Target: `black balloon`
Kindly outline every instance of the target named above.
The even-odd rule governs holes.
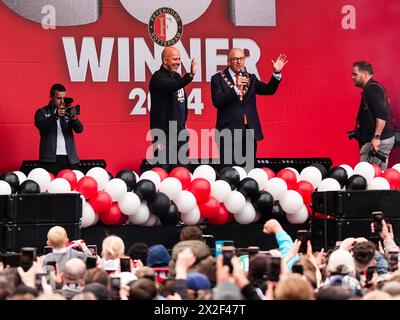
[[[236,188],[240,181],[240,176],[238,172],[238,171],[231,167],[224,167],[219,173],[218,178],[219,180],[223,180],[229,183],[231,187],[232,191],[233,190]]]
[[[257,212],[260,212],[263,217],[269,217],[271,216],[274,204],[274,200],[272,195],[269,192],[265,191],[261,191],[259,197],[254,201],[252,203],[254,207]]]
[[[169,210],[167,214],[159,217],[160,221],[162,224],[163,225],[176,225],[179,223],[180,219],[180,215],[177,207],[173,201],[171,201],[171,206],[170,204]]]
[[[10,186],[12,190],[12,194],[14,194],[18,191],[19,185],[19,179],[17,175],[15,173],[11,172],[7,172],[2,175],[1,174],[0,180],[3,180],[7,182]]]
[[[18,193],[21,194],[35,194],[40,193],[40,187],[38,183],[32,180],[29,180],[29,179],[25,181],[19,186]]]
[[[152,181],[145,179],[138,181],[135,186],[135,192],[142,200],[146,200],[147,202],[151,202],[154,198],[156,193],[156,189],[155,185]]]
[[[237,187],[237,190],[243,194],[246,198],[250,198],[251,200],[255,200],[258,198],[259,194],[259,187],[257,181],[256,181],[252,178],[247,177],[240,181]]]
[[[322,178],[323,179],[325,179],[327,175],[327,170],[325,166],[319,163],[314,163],[310,165],[313,166],[317,168],[321,172]]]
[[[338,181],[342,189],[345,186],[348,179],[347,171],[343,168],[339,166],[337,167],[331,168],[328,174],[328,177],[332,178]]]
[[[365,178],[362,176],[357,174],[353,174],[348,180],[346,184],[346,190],[366,190],[367,186],[367,182]]]
[[[161,217],[167,215],[169,211],[171,204],[171,202],[167,195],[161,192],[156,192],[155,196],[154,197],[151,202],[148,203],[149,211],[159,217]]]
[[[115,177],[115,178],[119,178],[123,180],[126,183],[127,187],[127,191],[129,192],[133,190],[134,190],[136,183],[136,177],[134,173],[132,171],[128,170],[122,170],[120,171],[119,171]]]

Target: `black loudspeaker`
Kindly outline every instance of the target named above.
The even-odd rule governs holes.
[[[311,221],[312,241],[313,249],[320,250],[322,247],[326,250],[335,247],[336,241],[341,241],[350,237],[364,237],[368,239],[372,236],[380,236],[371,233],[371,219],[326,219],[320,220],[314,219]],[[386,220],[392,224],[395,237],[395,242],[399,244],[400,238],[400,233],[395,231],[400,229],[400,218],[390,218]]]
[[[314,192],[312,195],[312,208],[314,212],[316,212],[335,217],[346,218],[354,218],[358,219],[367,218],[371,218],[371,212],[376,211],[382,211],[385,218],[386,217],[396,217],[400,218],[400,191],[392,190],[367,190],[363,191],[344,191]]]
[[[38,249],[38,253],[42,255],[44,246],[46,246],[47,236],[48,231],[56,224],[26,224],[28,225],[15,224],[8,224],[3,226],[4,230],[4,238],[3,242],[2,249],[6,251],[12,251],[19,252],[22,247],[35,247]],[[68,223],[66,224],[57,224],[58,225],[64,227],[70,240],[76,240],[81,239],[81,231],[79,223]]]
[[[322,164],[328,171],[332,165],[332,160],[329,158],[256,158],[254,166],[257,168],[268,167],[276,173],[282,169],[289,167],[294,168],[299,171],[313,164]],[[207,164],[214,168],[218,172],[220,171],[221,167],[219,159],[211,159],[189,159],[189,163],[185,166],[192,172],[200,165]],[[143,159],[140,168],[141,172],[150,170],[155,167],[160,166],[159,164],[154,165],[150,164],[147,159]],[[177,165],[160,165],[165,168],[168,172],[173,169]]]
[[[82,200],[79,193],[57,194],[49,194],[43,193],[41,194],[32,194],[4,196],[0,196],[0,212],[3,223],[16,224],[29,224],[52,223],[79,223],[82,216]]]
[[[80,161],[77,165],[77,170],[79,170],[83,173],[86,174],[91,168],[96,167],[106,168],[107,165],[105,160],[101,159],[97,159],[93,160],[80,160]],[[30,171],[34,169],[35,168],[40,167],[40,165],[39,161],[35,160],[24,160],[21,165],[20,170],[22,172],[28,175]]]

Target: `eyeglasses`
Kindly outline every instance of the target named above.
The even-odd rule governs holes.
[[[233,58],[229,58],[231,61],[236,62],[240,62],[238,61],[242,62],[245,61],[246,57],[235,57]]]

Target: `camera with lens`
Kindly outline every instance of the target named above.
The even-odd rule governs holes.
[[[353,139],[354,138],[358,139],[359,135],[359,131],[360,130],[356,129],[352,131],[348,131],[347,134],[349,140]]]
[[[65,98],[64,97],[64,101],[66,108],[66,114],[71,117],[74,117],[80,114],[80,105],[72,106],[73,98],[67,98],[69,97]]]
[[[387,156],[388,156],[387,154],[383,152],[378,150],[378,151],[373,150],[375,149],[370,149],[372,150],[369,153],[369,158],[375,157],[382,161],[382,162],[386,162]]]

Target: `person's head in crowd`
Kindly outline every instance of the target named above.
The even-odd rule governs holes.
[[[239,287],[235,284],[231,282],[227,281],[226,281],[219,284],[213,289],[212,294],[212,300],[242,300],[244,299],[241,293],[241,291]]]
[[[135,271],[135,275],[136,275],[138,279],[142,279],[146,278],[152,281],[156,281],[156,272],[150,267],[145,266],[140,268],[139,268]]]
[[[62,294],[55,292],[50,292],[48,293],[43,293],[39,295],[36,299],[37,300],[66,300],[66,299]]]
[[[355,263],[353,258],[350,252],[343,249],[339,249],[332,252],[329,257],[327,267],[327,272],[328,276],[331,275],[338,275],[336,274],[354,276],[355,270]]]
[[[338,286],[328,286],[320,288],[316,294],[316,300],[347,300],[351,298],[353,293],[349,290],[345,288]]]
[[[71,299],[75,294],[80,293],[85,285],[85,281],[86,265],[80,258],[74,258],[67,261],[65,265],[64,269],[62,273],[63,285],[62,293],[67,299]]]
[[[111,260],[118,259],[122,256],[124,255],[125,250],[125,246],[123,240],[119,237],[114,235],[106,237],[103,241],[102,246],[102,258],[107,260]]]
[[[198,226],[187,226],[183,227],[180,233],[180,241],[191,240],[197,240],[202,241],[203,232],[202,231]]]
[[[15,290],[7,297],[7,300],[33,300],[37,298],[39,294],[38,290],[24,284],[20,284],[22,285],[17,286]]]
[[[209,300],[211,297],[211,285],[209,279],[204,274],[193,272],[191,272],[187,274],[187,279],[186,281],[188,289],[188,295],[190,300]]]
[[[143,264],[146,264],[147,260],[148,252],[149,248],[147,244],[141,242],[137,242],[133,244],[132,244],[129,249],[128,252],[128,256],[133,260],[141,260]]]
[[[254,287],[259,288],[265,293],[266,287],[267,263],[267,255],[263,253],[258,253],[251,259],[249,263],[248,274],[248,278],[250,282]]]
[[[374,257],[375,259],[375,246],[373,242],[369,241],[364,241],[360,242],[357,242],[353,248],[353,255],[357,271],[362,271],[366,270],[368,266],[375,262]]]
[[[147,262],[147,266],[152,267],[168,267],[171,257],[168,251],[165,246],[161,244],[157,244],[150,247],[148,253]]]
[[[369,292],[362,297],[362,300],[392,300],[392,296],[388,293],[383,291],[378,290],[374,290]]]
[[[77,294],[73,296],[71,300],[97,300],[96,296],[91,292],[83,292],[78,294]]]
[[[66,89],[64,85],[56,83],[57,84],[53,84],[50,90],[50,94],[51,104],[58,108],[63,105],[64,101],[64,99],[66,96]]]
[[[68,236],[66,231],[63,227],[59,226],[54,226],[48,231],[47,238],[47,245],[52,247],[56,249],[65,248],[67,245],[69,241]]]
[[[104,284],[98,283],[93,282],[88,284],[83,288],[82,293],[91,293],[95,296],[96,300],[109,300],[110,298],[107,288]]]
[[[381,290],[387,293],[392,296],[395,296],[400,295],[400,283],[396,281],[388,281],[383,285]]]
[[[153,300],[157,295],[157,290],[155,282],[148,279],[138,279],[130,284],[129,287],[130,287],[129,294],[129,300]]]
[[[108,275],[108,274],[105,270],[95,267],[97,268],[93,268],[86,271],[85,278],[85,284],[94,283],[94,282],[104,284],[107,288],[109,280]]]
[[[300,257],[300,259],[293,264],[296,265],[301,265],[303,268],[303,274],[313,287],[316,290],[318,286],[316,273],[317,271],[315,266],[310,260],[305,258],[306,257]]]
[[[304,277],[298,274],[288,274],[283,276],[277,284],[275,290],[275,300],[314,300],[315,298],[314,291],[311,285],[308,281],[304,279]]]
[[[0,300],[4,300],[15,290],[15,286],[14,283],[10,282],[8,278],[4,275],[4,270],[0,276]]]

